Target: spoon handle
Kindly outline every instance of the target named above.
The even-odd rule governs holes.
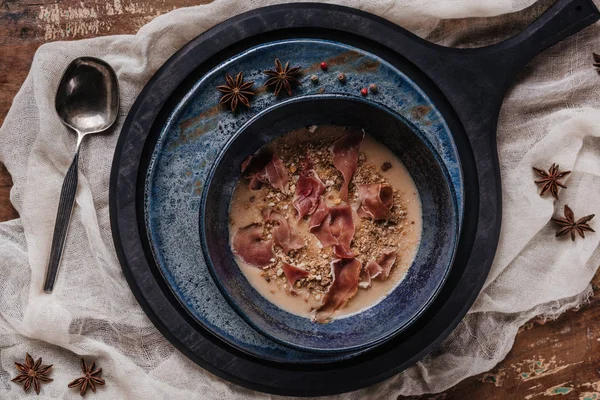
[[[54,230],[49,261],[47,267],[43,289],[44,293],[52,293],[57,277],[70,219],[73,208],[78,182],[78,165],[79,151],[77,151],[71,165],[66,174],[62,187]]]

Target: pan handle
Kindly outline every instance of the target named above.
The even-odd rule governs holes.
[[[420,51],[415,53],[414,58],[422,70],[426,71],[451,102],[461,106],[456,109],[468,132],[479,132],[486,131],[493,137],[497,120],[498,111],[508,89],[513,83],[516,76],[533,57],[548,47],[566,38],[600,19],[600,12],[591,0],[557,0],[553,5],[524,30],[518,34],[502,42],[486,47],[474,49],[457,49],[421,46]],[[484,130],[481,125],[486,125]]]
[[[513,54],[517,54],[520,68],[540,52],[566,38],[600,19],[600,12],[592,0],[557,0],[552,6],[522,32],[509,39],[491,47],[498,51],[508,50]]]

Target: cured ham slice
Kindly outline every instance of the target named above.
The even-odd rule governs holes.
[[[314,213],[318,206],[321,194],[325,191],[325,186],[318,176],[317,172],[314,170],[310,161],[306,161],[304,164],[303,169],[296,184],[295,196],[292,203],[298,214],[298,219],[300,219],[307,215]]]
[[[359,148],[365,134],[363,130],[353,130],[336,140],[333,144],[332,149],[333,163],[336,169],[340,171],[343,177],[344,181],[339,193],[341,199],[347,202],[348,200],[348,189],[350,182],[358,167]]]
[[[376,261],[377,265],[381,268],[381,272],[379,276],[381,280],[385,280],[389,277],[391,270],[397,258],[397,253],[395,249],[385,249],[381,254]]]
[[[393,190],[391,186],[387,184],[371,184],[359,185],[358,190],[360,205],[357,212],[360,217],[376,220],[388,220],[391,216],[391,209],[393,206]]]
[[[282,269],[290,285],[293,287],[297,281],[308,276],[309,272],[293,265],[287,263],[283,263]]]
[[[324,296],[321,306],[317,309],[313,319],[317,322],[322,323],[327,323],[336,311],[344,307],[347,303],[356,293],[358,289],[358,281],[361,269],[361,262],[354,258],[349,259],[339,259],[332,261],[331,265],[333,274],[333,281],[327,292]]]
[[[330,225],[330,231],[337,240],[339,242],[334,247],[334,252],[337,257],[344,258],[349,258],[354,257],[354,255],[350,248],[351,243],[355,230],[352,212],[352,208],[348,205],[341,205],[329,209],[331,218]]]
[[[309,230],[319,241],[322,247],[334,246],[334,252],[337,257],[344,258],[352,258],[354,255],[350,248],[355,229],[351,207],[347,205],[342,205],[329,208],[322,199],[315,212],[312,216],[309,222]]]
[[[383,267],[377,262],[373,260],[370,260],[367,264],[365,269],[369,277],[372,279],[376,278],[381,275],[384,271]]]
[[[276,155],[268,152],[264,152],[254,156],[250,156],[243,162],[241,167],[243,176],[250,181],[250,189],[257,190],[261,188],[263,183],[269,184],[280,191],[285,192],[288,181],[288,175],[287,170],[281,159]]]
[[[273,244],[272,240],[262,240],[263,227],[258,224],[252,224],[239,229],[233,239],[232,245],[235,253],[237,253],[243,260],[252,265],[261,266],[268,265],[274,256],[272,248]]]
[[[376,260],[370,260],[361,273],[361,282],[360,286],[366,288],[370,286],[372,279],[386,280],[389,276],[392,268],[397,258],[397,254],[395,249],[385,249]]]
[[[367,269],[369,267],[367,266],[367,267],[362,269],[360,275],[360,281],[358,284],[359,288],[366,289],[368,289],[371,285],[371,283],[372,279]]]
[[[290,224],[284,216],[276,212],[270,208],[266,208],[262,210],[263,219],[268,222],[275,222],[277,225],[272,232],[275,243],[281,247],[285,253],[289,253],[289,251],[302,248],[305,244],[302,237]]]
[[[329,208],[323,200],[321,200],[316,210],[309,221],[309,230],[319,241],[322,247],[326,247],[334,245],[338,243],[338,239],[332,235],[330,228],[331,218]]]

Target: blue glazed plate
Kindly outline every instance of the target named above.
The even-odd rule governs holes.
[[[376,56],[356,48],[334,42],[311,39],[297,39],[270,43],[251,49],[222,63],[199,80],[173,111],[160,134],[152,155],[145,186],[144,216],[150,244],[157,265],[175,295],[190,315],[214,334],[242,351],[270,360],[282,362],[326,362],[354,357],[358,352],[349,352],[332,355],[315,354],[291,349],[261,335],[233,310],[221,293],[210,275],[201,248],[198,221],[201,199],[209,171],[226,144],[243,125],[258,114],[283,101],[260,89],[265,79],[262,70],[273,68],[273,59],[278,58],[303,67],[302,86],[295,91],[297,96],[326,94],[339,94],[358,98],[360,89],[373,82],[379,86],[379,94],[368,99],[404,117],[428,141],[446,169],[454,194],[459,222],[463,214],[463,183],[458,154],[447,125],[432,103],[422,91],[400,71]],[[234,74],[242,70],[247,80],[254,80],[258,95],[254,97],[251,108],[233,114],[218,105],[220,94],[214,88],[223,83],[225,73]],[[347,83],[341,86],[335,77],[341,71],[347,75]],[[328,61],[329,69],[325,72],[318,68],[320,61]],[[308,77],[314,73],[319,75],[319,83],[315,86]]]

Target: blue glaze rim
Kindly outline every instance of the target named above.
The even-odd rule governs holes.
[[[422,132],[409,120],[385,105],[356,96],[336,93],[337,94],[318,94],[297,96],[283,100],[266,108],[244,123],[226,143],[213,163],[206,178],[207,183],[201,197],[199,217],[199,229],[203,254],[209,271],[213,280],[227,301],[243,320],[256,330],[274,341],[283,345],[297,350],[325,354],[359,351],[374,347],[391,339],[405,330],[418,318],[423,314],[436,298],[447,279],[455,259],[461,228],[461,217],[459,205],[451,176],[441,156]],[[242,133],[259,119],[275,109],[298,102],[309,101],[315,98],[322,100],[341,98],[363,103],[381,110],[389,114],[403,123],[424,143],[437,162],[445,178],[445,185],[448,189],[453,210],[454,224],[454,231],[452,236],[451,255],[445,267],[444,272],[435,289],[413,314],[410,318],[406,319],[393,330],[358,345],[342,347],[330,347],[324,348],[307,346],[286,340],[264,329],[245,313],[236,300],[222,282],[217,272],[207,247],[206,233],[204,228],[207,203],[208,189],[212,182],[216,171],[222,162],[225,154],[231,145]],[[415,273],[412,267],[413,261],[406,274],[388,294],[372,305],[359,311],[336,319],[333,322],[353,318],[360,318],[360,314],[372,309],[383,302],[407,280],[411,271]],[[260,297],[282,314],[291,316],[289,320],[308,319],[288,312],[278,307],[262,296],[247,280],[244,275],[248,288],[254,296]],[[331,326],[332,322],[324,325],[315,324],[315,326],[324,327]],[[227,246],[226,252],[232,253],[231,249]],[[422,244],[420,240],[417,255]],[[227,232],[230,230],[225,226]]]

